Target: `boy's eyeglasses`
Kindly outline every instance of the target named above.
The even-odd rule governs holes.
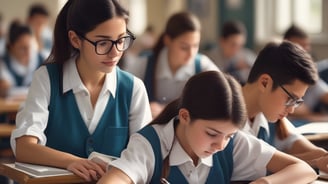
[[[289,100],[285,103],[285,106],[290,107],[292,106],[295,107],[295,108],[300,106],[304,101],[302,98],[296,98],[281,85],[278,86],[289,96]]]
[[[80,37],[95,46],[95,52],[99,55],[105,55],[109,53],[112,49],[115,44],[116,49],[121,52],[126,50],[131,46],[133,42],[136,38],[132,33],[128,31],[128,35],[126,36],[124,36],[116,40],[114,40],[106,39],[93,42],[84,36],[83,35],[79,35]]]

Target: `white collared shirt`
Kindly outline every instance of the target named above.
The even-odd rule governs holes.
[[[42,66],[36,71],[28,93],[28,96],[25,103],[18,113],[16,119],[16,124],[17,128],[13,131],[11,138],[11,146],[15,153],[16,144],[15,139],[24,135],[31,135],[38,138],[40,144],[45,145],[47,140],[44,131],[46,129],[49,112],[48,111],[48,107],[50,100],[50,82],[48,72],[46,66]],[[87,89],[82,82],[79,76],[76,66],[74,58],[64,64],[63,79],[63,93],[73,89],[73,91],[80,113],[88,129],[90,134],[92,134],[96,128],[101,117],[104,111],[111,94],[115,99],[116,87],[116,69],[114,68],[112,72],[107,74],[103,87],[100,93],[94,108],[92,106],[89,93]],[[143,82],[134,76],[134,83],[129,116],[129,130],[131,134],[137,131],[151,121],[151,115],[148,98]]]
[[[277,135],[275,135],[274,142],[276,148],[281,151],[285,151],[290,148],[294,143],[297,140],[305,138],[296,130],[296,129],[290,121],[286,118],[284,118],[284,122],[289,132],[289,136],[285,139],[282,140],[277,137]],[[247,121],[242,129],[245,132],[257,137],[260,127],[263,127],[266,131],[268,136],[270,133],[268,121],[265,117],[263,113],[258,113],[255,117],[253,122],[251,123],[249,119]]]
[[[155,93],[155,100],[165,104],[171,101],[176,99],[180,95],[185,84],[189,78],[195,75],[195,58],[190,59],[187,64],[183,65],[176,72],[174,76],[169,68],[168,59],[168,48],[163,48],[159,55],[156,67],[155,83],[161,85],[156,85]],[[146,70],[148,61],[148,57],[144,58],[127,59],[124,65],[124,69],[132,73],[138,77],[144,80]],[[208,71],[212,70],[219,71],[217,67],[207,56],[201,55],[200,63],[201,67],[201,71]]]
[[[240,131],[235,135],[234,140],[233,158],[234,162],[232,180],[253,180],[266,175],[266,165],[271,159],[276,150],[272,147],[254,137]],[[170,155],[170,166],[174,165],[178,166],[188,182],[194,184],[205,183],[212,165],[212,155],[206,158],[200,159],[198,164],[195,167],[191,159],[188,155],[182,148],[177,139],[173,140],[174,136],[173,119],[170,122],[164,125],[153,125],[159,137],[161,145],[162,157],[165,158],[168,154],[171,147],[172,149]],[[129,176],[135,184],[149,183],[153,175],[154,170],[155,158],[152,147],[145,137],[137,133],[131,136],[128,146],[122,153],[120,158],[112,162],[111,165],[119,169]],[[172,147],[172,143],[174,140],[173,147]]]

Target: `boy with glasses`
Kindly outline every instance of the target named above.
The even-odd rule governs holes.
[[[289,113],[293,113],[295,109],[303,103],[303,97],[308,87],[314,85],[318,79],[317,70],[310,56],[302,49],[298,46],[290,42],[286,41],[279,44],[270,43],[260,52],[250,72],[247,83],[243,86],[243,94],[245,99],[248,116],[247,122],[243,128],[243,131],[247,132],[261,139],[275,147],[279,150],[295,156],[305,161],[313,167],[328,173],[328,162],[327,151],[314,145],[303,136],[297,132],[294,126],[286,117]]]

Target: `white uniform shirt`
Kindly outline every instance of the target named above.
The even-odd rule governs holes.
[[[185,84],[189,78],[195,75],[195,58],[190,59],[187,64],[186,64],[181,67],[176,71],[175,75],[173,75],[169,67],[168,60],[168,51],[165,47],[159,54],[158,60],[155,71],[156,71],[155,81],[156,85],[155,93],[156,91],[155,97],[156,101],[166,104],[175,99],[179,97]],[[146,70],[148,61],[147,57],[131,60],[128,58],[124,64],[124,69],[132,73],[138,77],[144,80]],[[212,70],[219,71],[216,65],[206,56],[202,54],[200,62],[201,67],[201,71],[207,71]]]
[[[240,131],[235,135],[234,142],[233,156],[234,164],[232,180],[253,180],[266,175],[266,165],[271,159],[276,150],[269,145],[255,138]],[[123,171],[132,179],[134,183],[139,184],[149,183],[152,177],[154,171],[155,157],[151,146],[147,139],[140,134],[136,133],[131,136],[128,146],[122,153],[120,158],[112,162],[111,165]],[[190,184],[194,184],[205,183],[206,180],[212,165],[212,156],[200,159],[198,165],[194,166],[192,160],[184,150],[175,138],[169,158],[171,166],[178,166],[185,177]],[[162,125],[153,125],[159,137],[161,145],[161,149],[163,158],[167,156],[173,142],[174,136],[173,119],[168,124]]]
[[[36,136],[39,140],[40,144],[45,145],[47,140],[44,131],[46,129],[49,114],[48,107],[50,100],[50,80],[46,66],[42,66],[36,71],[31,85],[29,90],[27,99],[25,103],[18,113],[16,119],[16,124],[17,128],[13,132],[11,138],[11,145],[14,153],[16,149],[16,144],[15,139],[24,135],[29,135]],[[104,111],[111,94],[115,99],[117,78],[116,77],[116,68],[114,68],[112,72],[107,74],[103,87],[100,93],[94,108],[92,106],[89,93],[83,84],[79,76],[74,59],[72,59],[64,64],[63,81],[63,91],[64,93],[72,89],[81,115],[88,129],[90,134],[92,134],[96,128],[101,117]],[[129,129],[131,134],[137,131],[151,121],[151,115],[148,98],[143,82],[134,76],[134,83],[129,116]]]
[[[284,118],[284,122],[285,122],[290,134],[287,138],[282,140],[277,137],[277,135],[276,134],[274,140],[275,146],[276,148],[281,151],[285,151],[290,148],[294,143],[296,141],[304,138],[287,118]],[[255,116],[253,123],[251,123],[249,119],[247,121],[242,129],[243,131],[248,133],[256,137],[257,137],[260,127],[263,127],[266,131],[268,136],[269,135],[270,136],[269,124],[263,113],[260,113]]]

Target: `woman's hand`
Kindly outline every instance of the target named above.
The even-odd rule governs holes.
[[[86,159],[81,159],[79,160],[74,162],[68,165],[67,170],[68,170],[81,177],[87,181],[90,181],[94,180],[96,181],[105,174],[106,170],[106,167],[102,165],[96,163],[90,160]]]

